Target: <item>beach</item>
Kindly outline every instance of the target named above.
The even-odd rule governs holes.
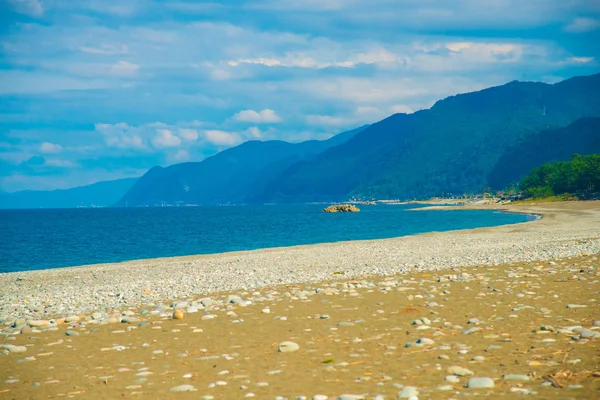
[[[211,255],[180,257],[6,274],[0,275],[0,319],[4,323],[0,367],[0,398],[114,398],[118,397],[167,398],[320,398],[314,395],[345,398],[458,398],[475,392],[493,398],[526,393],[544,398],[596,398],[600,390],[597,346],[599,340],[600,201],[496,206],[472,206],[477,209],[493,209],[540,215],[540,219],[515,225],[426,234],[382,240],[344,242]]]

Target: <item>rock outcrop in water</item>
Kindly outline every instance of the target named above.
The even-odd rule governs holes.
[[[341,204],[337,205],[333,205],[329,206],[324,209],[323,208],[323,212],[329,213],[348,212],[360,212],[359,208],[353,205],[347,204]]]

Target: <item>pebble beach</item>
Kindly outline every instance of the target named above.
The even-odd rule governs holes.
[[[236,398],[327,399],[459,398],[474,394],[506,398],[520,393],[545,398],[597,398],[600,394],[597,344],[600,339],[600,201],[500,206],[496,209],[543,216],[535,221],[498,227],[435,233],[381,240],[344,242],[211,255],[180,257],[5,274],[0,275],[0,323],[0,398],[114,398],[119,397],[232,399]]]

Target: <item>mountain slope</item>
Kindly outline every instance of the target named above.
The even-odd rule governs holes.
[[[518,143],[500,158],[497,164],[488,177],[488,183],[492,189],[503,189],[509,184],[517,182],[528,175],[533,169],[547,163],[554,163],[560,161],[569,161],[574,154],[586,155],[600,153],[600,118],[582,118],[563,128],[542,131]]]
[[[532,82],[514,82],[476,92],[449,97],[436,103],[431,109],[409,114],[396,114],[367,128],[345,143],[325,151],[311,160],[292,166],[267,187],[262,197],[263,201],[325,201],[340,200],[352,195],[382,198],[408,198],[435,195],[444,192],[458,193],[481,190],[491,172],[506,150],[542,129],[560,127],[586,116],[600,116],[600,74],[573,78],[552,85]]]
[[[170,204],[218,204],[247,202],[255,192],[260,192],[265,185],[295,163],[312,157],[316,154],[346,141],[366,127],[362,127],[351,131],[341,133],[327,140],[321,141],[314,140],[297,143],[291,143],[280,141],[249,141],[221,152],[200,162],[178,164],[164,168],[155,166],[145,174],[117,204],[117,206],[130,206]]]
[[[134,184],[138,178],[128,178],[116,180],[99,182],[94,184],[61,190],[45,191],[22,191],[11,193],[0,193],[0,208],[5,209],[48,208],[69,208],[97,206],[105,207],[111,206],[127,192]]]

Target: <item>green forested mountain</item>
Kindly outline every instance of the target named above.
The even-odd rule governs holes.
[[[559,161],[568,161],[575,154],[583,155],[600,153],[600,118],[582,118],[563,128],[544,130],[521,140],[511,149],[502,155],[488,177],[489,186],[493,189],[504,189],[507,185],[516,183],[529,174],[531,170],[546,163],[553,163]]]
[[[22,191],[10,193],[0,193],[0,208],[7,209],[42,208],[70,208],[95,206],[108,207],[114,205],[134,184],[138,178],[127,178],[116,180],[99,182],[94,184],[61,190],[43,191]]]
[[[518,143],[535,135],[541,130],[563,127],[583,117],[600,116],[600,74],[573,78],[552,85],[532,82],[514,82],[476,92],[453,96],[437,102],[432,108],[408,115],[397,114],[372,125],[345,143],[322,152],[312,159],[294,165],[267,186],[260,197],[266,201],[340,200],[352,195],[381,198],[410,198],[437,195],[443,192],[460,193],[481,190],[503,155]]]
[[[527,196],[532,197],[547,197],[555,194],[591,192],[596,192],[600,191],[600,154],[582,156],[580,155],[575,155],[568,161],[562,161],[554,163],[548,163],[536,168],[522,180],[520,187]]]
[[[316,154],[346,141],[366,127],[362,127],[351,131],[341,133],[327,140],[321,141],[314,140],[297,143],[290,143],[282,141],[249,141],[221,152],[200,162],[193,162],[178,164],[164,168],[155,167],[148,171],[118,202],[118,206],[158,205],[165,203],[172,204],[209,204],[242,203],[248,202],[253,193],[260,192],[265,185],[292,165],[300,161],[311,158]]]

